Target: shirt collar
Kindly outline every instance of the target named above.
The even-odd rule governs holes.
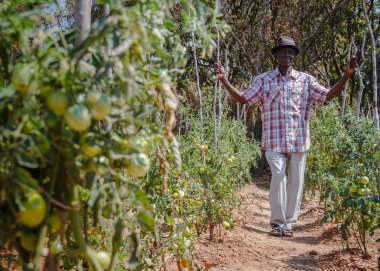
[[[296,79],[297,77],[297,71],[292,68],[291,69],[291,70],[289,74],[289,75],[292,79]],[[283,77],[278,68],[278,67],[274,70],[273,75],[274,73],[274,78],[277,77]]]

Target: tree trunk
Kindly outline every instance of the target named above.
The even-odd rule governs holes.
[[[196,41],[195,34],[196,33],[192,32],[192,44],[194,64],[195,68],[196,80],[196,88],[198,93],[199,105],[200,108],[199,109],[200,117],[201,127],[203,127],[203,111],[202,96],[200,84],[199,71],[197,54],[196,47]]]
[[[371,48],[372,70],[372,77],[373,99],[373,115],[375,123],[376,128],[380,131],[379,123],[378,102],[378,93],[377,78],[376,47],[376,43],[372,27],[367,13],[365,0],[362,1],[363,5],[363,12],[366,19],[371,41]],[[373,10],[375,9],[374,7]]]
[[[361,110],[361,104],[364,88],[363,78],[362,75],[360,67],[359,68],[357,71],[357,74],[359,82],[359,89],[357,105],[357,117],[361,116],[360,115]],[[365,51],[366,35],[365,33],[363,36],[363,38],[361,50],[361,59],[364,60]],[[363,65],[362,63],[361,66]]]
[[[91,0],[76,0],[75,3],[75,11],[74,15],[76,31],[76,45],[80,44],[83,40],[85,40],[91,28]]]

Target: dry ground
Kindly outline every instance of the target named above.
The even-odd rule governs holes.
[[[272,237],[267,234],[270,229],[268,224],[269,214],[268,189],[269,177],[267,176],[255,180],[253,184],[248,185],[241,190],[242,206],[234,213],[235,227],[229,231],[223,230],[222,237],[210,242],[207,235],[202,236],[196,246],[196,257],[200,265],[207,266],[209,270],[238,271],[304,270],[308,271],[317,270],[377,270],[377,248],[380,244],[372,239],[369,243],[371,259],[363,259],[358,250],[347,251],[343,252],[336,225],[332,224],[319,225],[323,212],[319,206],[317,200],[306,199],[307,204],[303,204],[299,221],[294,230],[294,238],[284,238]],[[380,238],[378,233],[376,238]]]

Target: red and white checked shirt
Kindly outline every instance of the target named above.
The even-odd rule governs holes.
[[[288,76],[282,76],[278,69],[258,75],[254,80],[251,86],[243,92],[242,96],[248,104],[259,103],[261,109],[262,125],[262,140],[261,145],[262,149],[285,153],[290,152],[306,152],[310,147],[309,119],[312,107],[314,103],[324,104],[325,102],[328,90],[319,84],[314,77],[308,74],[292,69]]]

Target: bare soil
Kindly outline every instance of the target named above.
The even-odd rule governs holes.
[[[235,224],[232,230],[222,230],[222,234],[210,241],[207,234],[202,235],[196,246],[196,258],[199,265],[204,266],[208,270],[242,271],[301,270],[311,271],[318,270],[332,270],[336,271],[359,270],[366,270],[373,271],[378,270],[377,259],[377,249],[380,245],[374,241],[380,237],[378,232],[375,237],[369,239],[368,245],[370,258],[365,260],[359,250],[354,248],[349,251],[343,251],[340,240],[337,225],[330,223],[321,225],[320,221],[323,215],[323,211],[316,199],[307,198],[303,203],[298,223],[294,229],[294,237],[275,237],[268,235],[270,229],[269,220],[270,211],[268,198],[269,182],[269,176],[256,179],[254,183],[246,186],[239,193],[243,203],[233,214]]]

